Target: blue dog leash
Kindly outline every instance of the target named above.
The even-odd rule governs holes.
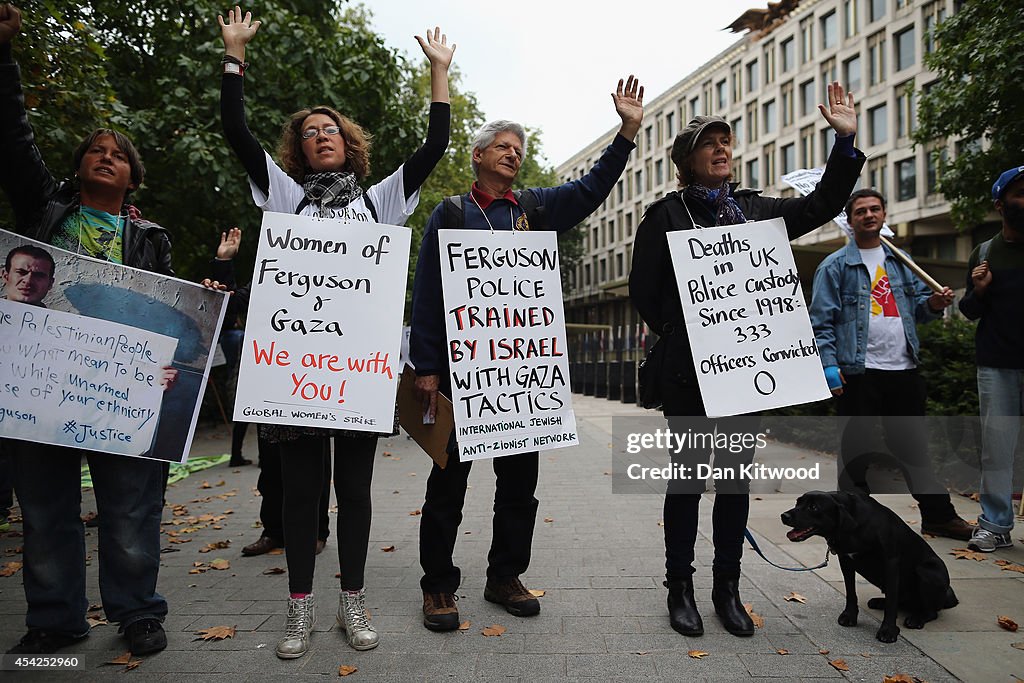
[[[820,564],[813,567],[802,567],[796,568],[784,567],[773,562],[766,557],[760,548],[749,529],[745,529],[745,537],[753,549],[761,558],[774,567],[788,571],[811,571],[826,567],[828,564],[828,557],[829,551],[826,549],[825,560]]]

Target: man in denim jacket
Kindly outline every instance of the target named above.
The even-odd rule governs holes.
[[[937,319],[954,298],[950,287],[934,294],[881,242],[880,233],[885,221],[885,198],[874,189],[862,189],[852,194],[845,208],[855,239],[829,256],[819,265],[814,278],[810,316],[829,387],[837,398],[837,414],[849,417],[841,441],[839,489],[869,491],[866,478],[868,461],[874,448],[874,416],[881,416],[885,444],[903,471],[908,487],[920,505],[923,533],[968,540],[973,528],[956,514],[947,491],[937,480],[927,450],[924,422],[927,389],[917,369],[920,348],[915,323]]]

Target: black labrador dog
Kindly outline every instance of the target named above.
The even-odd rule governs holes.
[[[838,555],[846,589],[846,605],[838,619],[840,626],[856,626],[859,611],[855,586],[855,572],[883,591],[885,597],[868,600],[869,608],[884,610],[884,618],[875,638],[882,642],[891,643],[897,640],[900,630],[896,622],[898,608],[907,611],[904,627],[920,630],[924,624],[937,618],[939,610],[955,607],[958,601],[950,585],[949,575],[945,564],[924,540],[890,509],[862,493],[811,491],[800,496],[795,507],[781,514],[782,522],[793,529],[786,534],[790,541],[799,542],[816,535],[825,538],[830,550]]]

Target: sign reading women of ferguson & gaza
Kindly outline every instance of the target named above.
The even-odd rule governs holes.
[[[463,461],[576,445],[578,441],[569,385],[567,346],[556,234],[552,232],[465,230],[439,230],[438,235],[456,435]]]
[[[390,433],[394,419],[394,406],[400,370],[398,366],[411,231],[407,228],[357,220],[323,219],[265,211],[260,233],[236,395],[234,419],[243,421]]]
[[[779,219],[705,229],[668,232],[668,241],[694,362],[707,415],[713,417],[741,414],[824,399],[829,395],[783,219]]]

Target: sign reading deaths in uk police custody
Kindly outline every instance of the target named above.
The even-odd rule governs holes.
[[[411,231],[407,228],[355,220],[324,219],[265,211],[259,240],[236,395],[234,419],[243,421],[334,428],[374,432],[390,432],[393,424],[395,399],[400,372],[399,357]]]
[[[461,459],[471,460],[576,445],[578,441],[570,391],[565,326],[556,236],[554,232],[467,230],[439,230],[439,239],[443,294],[457,440]]]
[[[668,241],[695,366],[707,415],[714,417],[733,415],[820,400],[829,395],[783,219],[779,219],[713,228],[668,232]]]

